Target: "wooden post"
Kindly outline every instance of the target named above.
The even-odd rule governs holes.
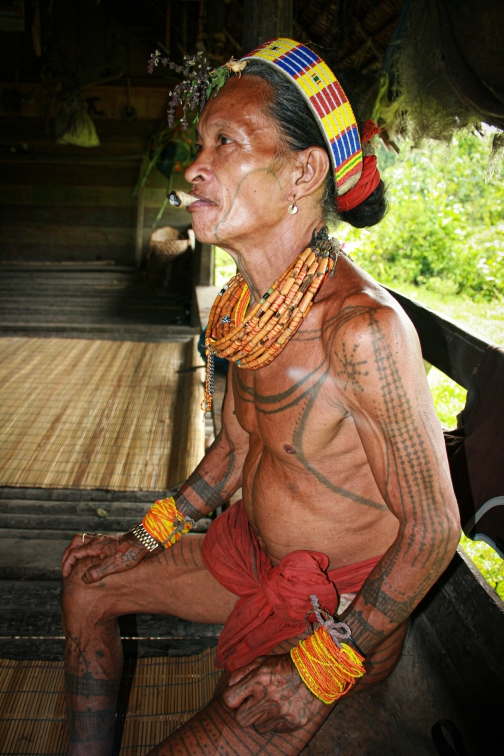
[[[142,264],[143,245],[144,213],[145,207],[145,186],[143,186],[139,192],[137,200],[137,218],[136,229],[135,252],[135,265],[138,269]],[[142,176],[146,165],[146,159],[144,156],[140,169],[139,177]]]
[[[207,52],[216,65],[221,64],[224,62],[222,53],[225,41],[225,0],[207,0],[206,5],[206,15],[205,28]]]
[[[165,50],[168,56],[170,53],[171,28],[171,0],[166,0],[166,15],[165,38]]]
[[[260,44],[278,36],[292,37],[293,0],[244,0],[244,18],[243,49],[242,54],[249,52]]]

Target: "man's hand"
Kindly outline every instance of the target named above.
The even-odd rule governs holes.
[[[96,562],[87,569],[81,579],[86,583],[96,582],[110,574],[124,572],[136,566],[150,553],[146,547],[142,545],[132,533],[126,533],[112,536],[106,535],[95,536],[87,535],[84,543],[82,534],[76,534],[62,556],[62,573],[64,578],[69,576],[77,563],[81,560],[87,558],[95,558]]]
[[[303,683],[288,653],[274,656],[259,657],[250,664],[234,672],[229,680],[229,687],[223,694],[223,699],[226,706],[231,709],[237,723],[242,727],[254,727],[259,733],[274,732],[291,732],[304,726],[318,714],[331,708],[315,697]]]

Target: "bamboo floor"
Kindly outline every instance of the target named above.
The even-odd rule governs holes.
[[[0,485],[19,487],[106,489],[119,491],[164,490],[187,478],[204,454],[204,427],[200,405],[203,395],[201,370],[177,373],[179,369],[201,364],[194,337],[185,342],[144,342],[46,338],[0,338]]]
[[[192,716],[209,701],[221,672],[214,667],[215,649],[208,649],[199,654],[185,658],[169,657],[137,660],[128,701],[119,756],[142,756]],[[65,756],[67,748],[67,730],[65,716],[63,662],[15,661],[2,659],[0,663],[0,753],[6,756]],[[128,661],[124,670],[128,675]]]

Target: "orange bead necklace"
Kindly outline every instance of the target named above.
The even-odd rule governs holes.
[[[340,243],[332,241],[325,227],[317,233],[313,232],[312,242],[279,277],[258,302],[247,312],[250,301],[250,290],[243,276],[238,272],[220,291],[213,305],[207,326],[205,342],[207,361],[205,396],[201,406],[204,412],[210,411],[214,386],[214,355],[233,361],[240,367],[255,370],[270,364],[282,351],[297,331],[312,307],[314,298],[328,275],[334,275]]]

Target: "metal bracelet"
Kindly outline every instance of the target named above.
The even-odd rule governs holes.
[[[131,528],[129,532],[131,532],[140,542],[144,546],[151,552],[155,550],[160,545],[156,539],[148,533],[142,523],[139,524]]]

